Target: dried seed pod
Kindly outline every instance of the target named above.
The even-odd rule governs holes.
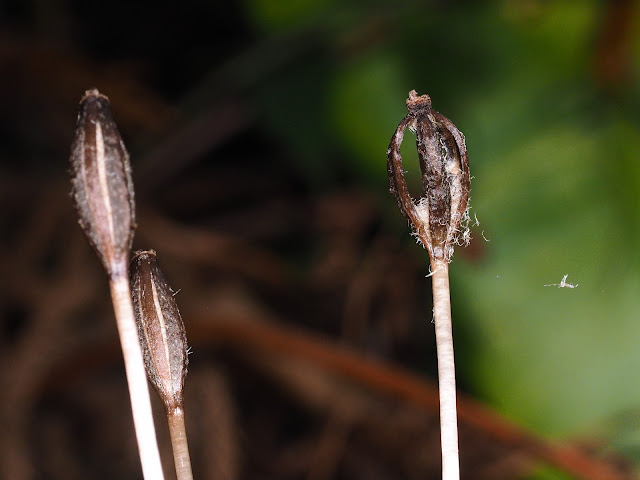
[[[466,215],[470,186],[470,178],[467,152],[463,135],[450,120],[432,109],[430,97],[426,95],[418,96],[415,90],[411,90],[407,103],[408,113],[400,123],[392,137],[387,153],[388,159],[388,173],[391,193],[395,196],[402,214],[407,218],[432,259],[449,260],[461,222]],[[422,196],[417,202],[412,199],[405,181],[400,148],[406,127],[416,133],[416,141],[424,191]]]
[[[158,265],[155,250],[135,252],[131,264],[131,286],[134,311],[144,358],[147,376],[165,405],[168,413],[183,407],[182,393],[188,364],[186,332],[173,293]]]
[[[86,91],[80,103],[76,125],[75,136],[71,149],[72,183],[72,193],[75,205],[79,215],[79,222],[91,244],[97,253],[109,275],[125,274],[135,226],[135,214],[134,193],[129,160],[129,156],[113,119],[109,99],[95,89]]]

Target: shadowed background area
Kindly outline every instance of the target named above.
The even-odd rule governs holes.
[[[629,0],[571,2],[299,1],[248,0],[171,4],[152,2],[4,2],[0,8],[0,381],[0,479],[135,479],[141,477],[123,369],[106,277],[79,229],[69,196],[68,160],[78,102],[86,89],[96,87],[110,98],[114,115],[131,156],[139,218],[133,249],[154,249],[179,304],[192,350],[185,390],[185,409],[195,478],[214,480],[350,479],[379,480],[440,478],[440,462],[435,353],[427,254],[414,241],[388,190],[385,153],[391,136],[404,114],[408,90],[430,95],[435,109],[451,119],[466,136],[472,177],[472,244],[456,251],[451,268],[453,318],[459,382],[462,478],[480,479],[629,479],[640,461],[640,258],[636,244],[640,227],[640,28],[640,7]],[[403,149],[406,173],[418,196],[419,178],[413,136],[407,132]],[[153,397],[167,479],[174,475],[161,403]],[[556,288],[563,277],[578,288]]]

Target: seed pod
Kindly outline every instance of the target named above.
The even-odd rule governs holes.
[[[411,224],[414,231],[427,250],[432,259],[446,260],[450,259],[459,228],[467,210],[470,186],[470,178],[467,152],[463,135],[450,120],[432,109],[430,97],[426,95],[418,96],[415,90],[411,90],[407,103],[408,113],[399,124],[392,138],[387,152],[388,160],[388,173],[391,193],[395,196],[401,211]],[[412,199],[405,181],[400,148],[406,127],[415,132],[420,168],[422,173],[423,195],[417,202]]]
[[[172,412],[177,408],[182,408],[183,402],[182,392],[188,365],[186,332],[173,293],[158,265],[155,250],[135,252],[131,264],[131,286],[135,317],[144,358],[147,376],[165,405],[167,412]]]
[[[134,193],[129,160],[129,156],[113,119],[109,99],[93,89],[86,91],[80,103],[76,125],[75,136],[71,149],[72,194],[79,217],[79,222],[89,242],[95,250],[109,275],[125,274],[135,226],[135,214]]]

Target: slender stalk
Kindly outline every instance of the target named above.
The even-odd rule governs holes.
[[[432,263],[432,282],[435,329],[438,366],[442,460],[442,480],[457,480],[459,476],[459,465],[456,396],[455,368],[449,282],[449,266],[447,261],[437,260]]]
[[[155,480],[164,478],[158,449],[147,381],[141,349],[138,338],[138,332],[134,317],[129,282],[125,267],[122,274],[118,274],[110,279],[110,288],[123,355],[138,446],[144,478],[148,480]]]
[[[177,480],[193,480],[190,459],[184,418],[184,412],[183,408],[179,407],[169,411],[167,409],[167,418],[169,427]]]

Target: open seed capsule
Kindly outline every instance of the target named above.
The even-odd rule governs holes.
[[[402,213],[409,221],[416,234],[428,251],[431,258],[446,260],[450,259],[459,228],[467,210],[470,186],[470,178],[467,152],[463,135],[450,120],[432,109],[430,97],[426,95],[418,96],[415,90],[411,90],[407,103],[408,113],[399,124],[391,140],[387,153],[390,190],[395,197]],[[422,173],[423,195],[417,202],[412,199],[405,180],[400,149],[403,140],[404,132],[407,127],[415,133],[420,167]]]

